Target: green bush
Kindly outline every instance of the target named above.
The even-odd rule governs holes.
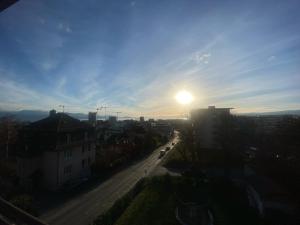
[[[168,225],[173,225],[179,224],[175,217],[175,210],[177,203],[177,201],[173,194],[172,187],[172,178],[169,176],[162,176],[160,177],[154,177],[151,179],[147,180],[146,186],[143,191],[138,194],[130,205],[116,222],[115,225],[136,225],[143,224]]]
[[[37,209],[34,207],[33,200],[32,196],[26,194],[22,194],[14,197],[10,200],[11,203],[17,207],[20,208],[25,211],[35,216],[38,216]]]
[[[177,206],[189,202],[204,206],[211,210],[214,217],[214,224],[223,225],[231,225],[244,224],[246,225],[261,224],[260,217],[249,207],[246,193],[243,188],[226,179],[220,179],[204,181],[203,179],[196,176],[188,176],[174,177],[167,175],[147,178],[140,182],[127,194],[113,205],[113,207],[95,221],[94,225],[137,225],[141,224],[154,225],[174,225],[178,224],[175,215],[175,210]]]
[[[130,204],[135,197],[137,195],[142,191],[145,185],[145,179],[141,179],[128,193],[114,203],[112,207],[106,212],[98,217],[94,222],[93,224],[96,225],[113,225],[116,221],[122,214]]]

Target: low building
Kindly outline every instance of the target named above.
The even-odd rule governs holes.
[[[167,122],[163,120],[159,120],[159,121],[152,123],[151,122],[151,126],[152,130],[153,130],[162,136],[167,137],[165,138],[170,138],[172,135],[174,131],[173,127]]]
[[[56,190],[72,182],[80,182],[90,176],[91,172],[90,167],[93,163],[95,159],[95,135],[94,128],[90,125],[74,118],[64,113],[58,113],[51,111],[48,117],[30,124],[23,129],[21,133],[21,147],[18,158],[18,175],[22,184],[26,186],[30,186],[41,185],[50,190]]]
[[[274,131],[274,130],[278,128],[278,124],[279,126],[280,122],[282,122],[284,118],[289,118],[292,116],[280,115],[264,115],[260,116],[257,116],[251,117],[254,121],[257,126],[258,129],[266,133],[270,133]]]
[[[113,124],[117,123],[117,117],[115,116],[109,116],[109,120],[108,118],[109,123],[113,125]]]
[[[217,108],[214,106],[209,106],[208,108],[204,108],[198,109],[191,111],[191,120],[194,130],[196,141],[197,139],[201,148],[210,149],[215,149],[220,148],[220,147],[216,139],[217,139],[218,128],[222,119],[225,116],[229,116],[231,108]]]

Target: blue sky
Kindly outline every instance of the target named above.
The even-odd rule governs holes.
[[[16,110],[25,109],[37,109],[48,110],[62,104],[71,112],[86,112],[104,105],[112,107],[108,111],[122,111],[124,115],[157,117],[175,117],[193,108],[215,105],[219,107],[234,107],[236,112],[272,111],[300,108],[300,1],[187,1],[183,0],[123,1],[75,0],[48,0],[21,0],[0,14],[0,109]],[[182,89],[189,91],[194,95],[195,101],[188,107],[179,106],[174,99],[176,92]]]

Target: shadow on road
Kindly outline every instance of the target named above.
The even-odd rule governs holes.
[[[41,190],[37,191],[33,194],[36,204],[38,210],[38,214],[41,215],[52,209],[56,208],[61,205],[75,198],[76,197],[80,197],[86,193],[91,191],[98,187],[98,186],[111,178],[115,175],[122,171],[143,161],[149,157],[153,152],[165,145],[163,145],[158,147],[154,150],[147,153],[114,168],[109,171],[105,171],[101,174],[94,174],[91,179],[70,190],[66,191],[53,191]]]

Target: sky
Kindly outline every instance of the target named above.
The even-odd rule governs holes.
[[[233,107],[236,113],[274,111],[300,108],[300,2],[285,0],[264,1],[196,0],[111,1],[89,0],[22,0],[0,13],[0,110],[13,110],[34,109],[41,110],[60,109],[59,105],[64,105],[67,112],[84,112],[93,111],[102,106],[107,106],[107,112],[112,114],[118,111],[124,115],[154,117],[177,117],[186,113],[192,108],[202,108],[212,104],[218,107]],[[173,97],[182,89],[191,92],[195,100],[188,106],[180,106]]]

